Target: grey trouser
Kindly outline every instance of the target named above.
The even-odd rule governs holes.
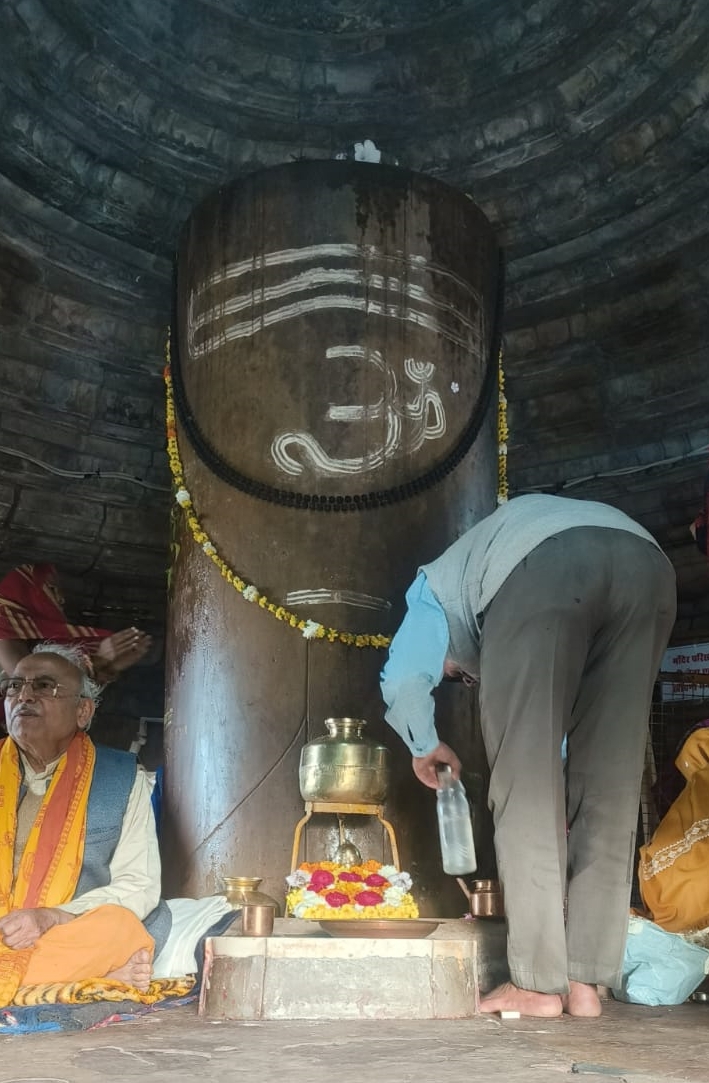
[[[481,725],[491,773],[489,800],[495,822],[495,843],[508,920],[508,961],[513,982],[522,988],[553,993],[568,992],[568,980],[618,986],[627,929],[640,789],[653,685],[676,614],[675,574],[667,558],[649,542],[628,532],[583,526],[565,531],[535,548],[510,575],[484,613],[481,637]],[[564,734],[568,734],[568,761],[565,781],[560,750]],[[568,896],[567,921],[564,915],[564,895]]]

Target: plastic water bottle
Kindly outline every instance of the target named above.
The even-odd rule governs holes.
[[[448,874],[456,876],[466,875],[475,871],[477,866],[470,810],[464,787],[460,781],[454,779],[449,765],[443,765],[437,769],[437,812],[443,869]]]

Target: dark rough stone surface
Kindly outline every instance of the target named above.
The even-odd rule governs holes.
[[[510,415],[509,469],[513,492],[540,487],[616,502],[655,531],[681,576],[678,640],[709,638],[708,572],[686,529],[699,506],[707,440],[709,129],[707,124],[709,13],[705,0],[540,0],[532,5],[521,0],[424,0],[278,3],[98,0],[10,0],[0,7],[0,460],[0,572],[21,559],[49,559],[92,574],[77,585],[76,603],[116,616],[135,587],[151,629],[162,629],[170,496],[164,447],[161,368],[172,293],[172,259],[180,231],[195,205],[218,186],[255,170],[299,158],[329,158],[367,137],[375,141],[388,161],[435,176],[470,193],[498,229],[508,257],[505,358]]]

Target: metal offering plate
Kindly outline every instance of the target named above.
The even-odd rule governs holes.
[[[426,937],[439,927],[440,922],[435,920],[412,919],[399,919],[327,920],[319,922],[320,927],[329,935],[335,937],[394,939],[418,939]]]

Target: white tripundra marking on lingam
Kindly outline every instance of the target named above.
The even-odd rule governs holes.
[[[406,452],[418,451],[425,441],[438,438],[446,432],[445,412],[439,394],[430,387],[436,368],[431,362],[418,362],[411,357],[404,361],[404,373],[418,389],[412,400],[407,402],[398,388],[396,375],[378,351],[355,345],[343,345],[329,348],[326,352],[327,359],[352,359],[369,362],[381,371],[384,378],[381,397],[372,404],[329,405],[325,416],[328,421],[368,423],[384,418],[386,425],[385,440],[379,446],[369,447],[364,455],[350,458],[336,458],[329,455],[312,433],[287,431],[276,435],[271,446],[272,458],[278,467],[288,475],[294,476],[302,473],[307,462],[318,475],[337,476],[356,474],[374,469],[396,454],[402,448],[402,422],[407,421]],[[294,458],[291,452],[295,448],[300,449],[302,462]]]
[[[372,610],[385,611],[391,609],[391,604],[387,600],[358,592],[346,590],[320,588],[318,589],[291,591],[286,594],[284,604],[290,606],[297,606],[321,604],[343,604]]]
[[[343,294],[327,294],[300,300],[288,305],[284,305],[256,317],[234,323],[197,345],[194,338],[194,324],[190,326],[188,317],[188,337],[190,358],[194,360],[201,359],[219,349],[229,342],[242,338],[252,337],[256,333],[287,320],[330,309],[359,311],[367,315],[378,315],[411,323],[437,334],[458,346],[468,349],[477,343],[479,332],[473,323],[457,312],[454,317],[465,326],[466,334],[442,328],[436,315],[418,311],[412,308],[383,303],[368,297],[356,297]],[[221,305],[204,321],[212,325],[221,315]],[[246,307],[253,308],[253,297],[249,295]]]
[[[251,336],[284,321],[325,310],[350,310],[397,320],[424,328],[468,351],[479,349],[483,340],[483,309],[479,293],[460,277],[421,256],[402,253],[384,254],[374,247],[345,244],[323,244],[273,252],[228,265],[197,285],[190,295],[187,310],[187,343],[190,360],[202,359],[223,347],[226,343]],[[427,287],[433,275],[455,285],[473,315],[472,319],[445,297],[435,295]],[[345,261],[345,266],[311,266],[278,282],[277,271],[296,263],[308,264],[316,260]],[[217,300],[212,294],[219,286],[249,276],[243,291]],[[385,269],[392,265],[397,274],[375,272],[374,263]],[[425,285],[412,281],[413,276],[424,280]],[[247,318],[233,320],[242,312]]]
[[[381,252],[376,246],[345,243],[325,243],[315,245],[279,250],[259,255],[230,264],[212,273],[194,292],[199,293],[212,287],[218,283],[271,267],[317,259],[334,259],[341,258],[362,260],[375,259],[385,262],[406,263],[411,268],[426,269],[432,267],[424,256],[404,253],[400,251],[390,254]],[[461,284],[470,292],[470,285],[452,272],[442,268],[434,267],[437,273],[443,274]]]
[[[366,285],[368,289],[392,293],[441,311],[452,312],[462,325],[472,328],[473,324],[447,302],[435,300],[421,287],[394,277],[371,273],[365,276],[362,270],[356,269],[318,267],[311,270],[300,273],[275,286],[263,287],[256,295],[257,302],[263,305],[300,293],[309,292],[334,285],[339,288],[350,286],[358,288]],[[204,310],[199,316],[192,316],[190,327],[193,334],[220,319],[254,309],[254,292],[240,294]],[[301,311],[316,310],[307,306],[313,304],[314,300],[308,302],[302,301],[286,306],[271,314],[269,322],[277,322],[299,315]],[[325,307],[358,307],[354,303],[357,299],[349,295],[342,296],[335,294],[326,299],[335,303]],[[252,327],[252,320],[233,325],[229,337],[244,337],[243,326]],[[385,310],[381,304],[372,311]],[[425,319],[421,313],[419,319]],[[405,317],[411,319],[413,314]]]

